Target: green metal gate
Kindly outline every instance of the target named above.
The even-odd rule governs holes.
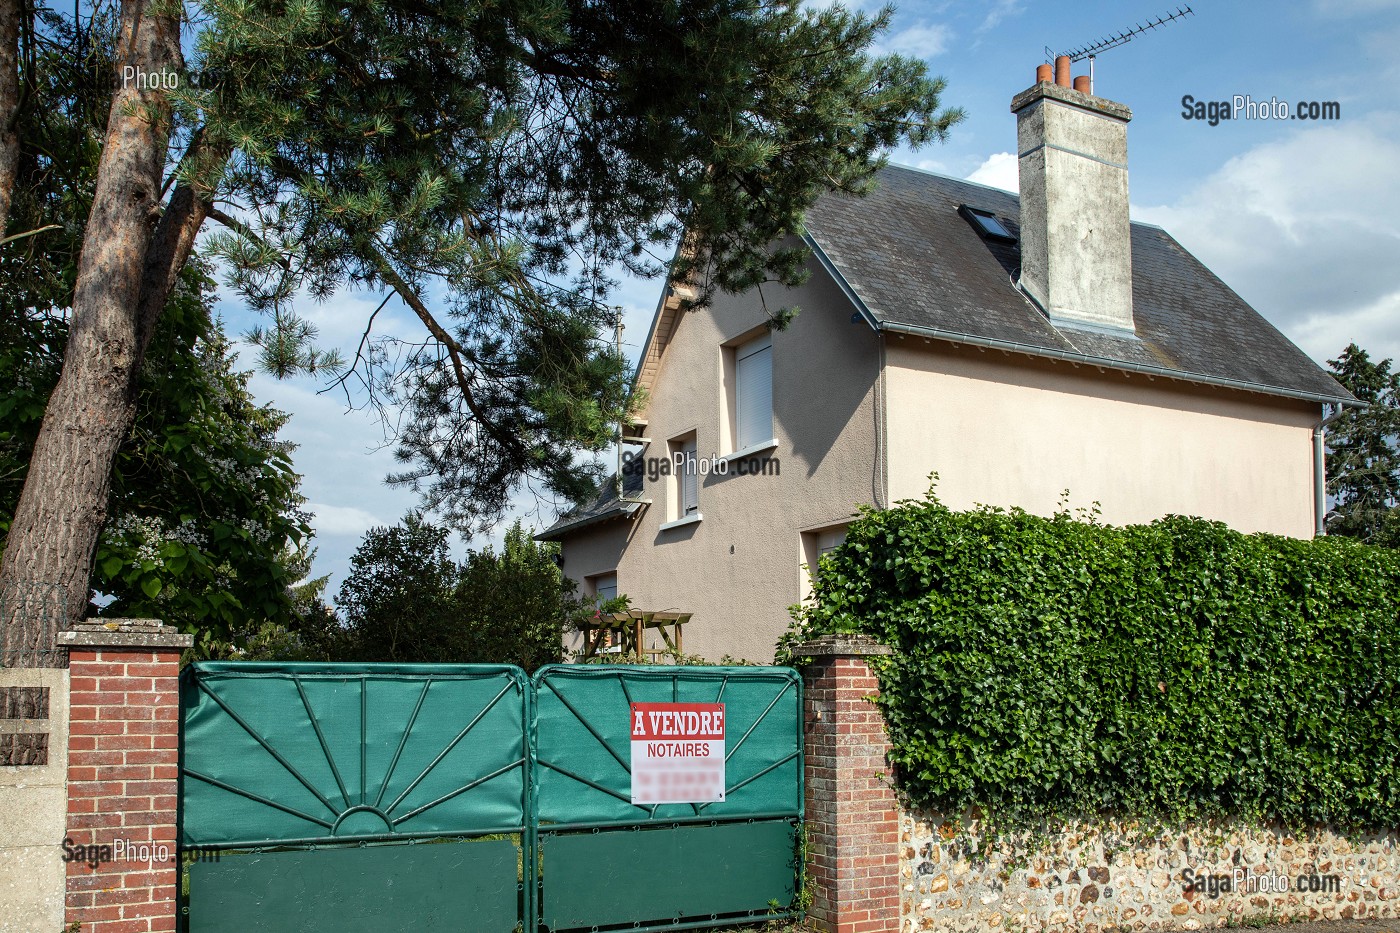
[[[521,879],[526,833],[527,775],[526,720],[528,681],[519,669],[505,666],[350,665],[206,663],[190,666],[182,677],[181,822],[186,929],[192,933],[244,933],[297,930],[301,933],[386,933],[393,930],[438,931],[475,930],[510,933],[526,910],[527,890]]]
[[[793,916],[801,868],[798,847],[803,795],[800,679],[792,669],[565,665],[542,668],[535,676],[531,790],[540,873],[537,883],[538,923],[543,930],[670,929]],[[633,703],[724,703],[725,714],[726,799],[716,803],[642,806],[630,802],[629,707]]]
[[[800,681],[792,669],[572,665],[543,668],[532,680],[509,666],[204,663],[192,665],[182,677],[181,794],[182,928],[191,933],[446,931],[587,931],[675,929],[794,916],[801,879],[802,753]],[[723,703],[725,799],[714,803],[645,805],[631,803],[629,710],[632,703]]]

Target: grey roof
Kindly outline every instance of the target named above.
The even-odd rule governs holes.
[[[536,535],[536,540],[556,540],[566,534],[614,517],[633,514],[644,503],[637,498],[641,495],[643,484],[643,474],[639,472],[623,472],[623,497],[618,499],[614,474],[605,479],[594,498],[590,502],[559,517],[557,521],[544,531]]]
[[[829,196],[821,199],[806,216],[809,240],[824,263],[876,326],[998,346],[1036,354],[1244,388],[1287,397],[1355,404],[1355,398],[1160,227],[1136,222],[1131,225],[1135,337],[1079,327],[1056,328],[1013,285],[1020,263],[1017,244],[983,239],[957,210],[962,205],[993,212],[1011,232],[1019,234],[1019,198],[1009,192],[911,168],[890,165],[878,173],[878,187],[866,197]],[[616,516],[633,514],[640,506],[641,475],[626,476],[623,500],[618,499],[612,477],[605,481],[594,501],[563,516],[537,538],[548,540]]]
[[[947,336],[958,335],[1049,356],[1076,359],[1254,389],[1265,393],[1323,401],[1354,402],[1351,395],[1160,227],[1139,223],[1131,224],[1135,337],[1075,327],[1057,328],[1014,287],[1020,252],[1015,244],[984,239],[958,211],[960,204],[992,212],[1014,233],[1019,233],[1019,203],[1016,194],[905,167],[889,166],[878,173],[879,186],[866,197],[830,196],[819,201],[807,216],[808,237],[833,273],[841,278],[877,326]]]

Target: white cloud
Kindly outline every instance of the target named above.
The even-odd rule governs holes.
[[[1009,152],[999,152],[990,156],[975,170],[967,176],[967,180],[995,187],[1015,193],[1019,191],[1018,161],[1016,156]]]
[[[1008,17],[1018,14],[1021,10],[1023,5],[1021,0],[992,0],[982,23],[978,28],[979,33],[993,29]]]
[[[269,404],[293,416],[280,435],[298,445],[292,456],[294,469],[303,476],[302,493],[309,500],[307,508],[316,514],[312,524],[316,532],[313,545],[318,551],[314,574],[331,574],[330,594],[333,598],[349,567],[349,560],[365,531],[374,526],[394,524],[416,501],[409,491],[388,487],[383,478],[397,468],[378,418],[367,411],[347,411],[343,395],[317,394],[318,383],[308,378],[279,381],[260,373],[253,376],[249,387],[259,402]]]
[[[877,43],[877,51],[882,54],[895,53],[923,59],[933,58],[948,49],[954,34],[951,28],[945,24],[931,23],[923,23],[902,29],[887,36]]]
[[[316,326],[319,332],[318,343],[326,347],[339,346],[350,359],[372,315],[384,298],[382,294],[340,291],[324,302],[307,298],[297,301],[295,307],[299,315]],[[374,319],[374,332],[378,334],[401,334],[406,336],[424,332],[423,326],[395,296]]]
[[[372,527],[391,524],[360,508],[349,506],[339,506],[313,502],[306,506],[314,515],[312,522],[318,536],[329,535],[348,535],[361,536]]]
[[[1299,324],[1291,328],[1289,334],[1303,349],[1320,362],[1336,358],[1343,348],[1352,342],[1370,351],[1373,359],[1389,358],[1400,359],[1400,289],[1379,298],[1368,306],[1330,315],[1325,309],[1310,314]]]
[[[1170,204],[1135,210],[1136,218],[1160,224],[1271,321],[1319,360],[1334,356],[1353,338],[1375,356],[1400,357],[1400,298],[1396,275],[1400,236],[1400,117],[1388,115],[1351,123],[1305,129],[1241,153]]]
[[[947,164],[941,160],[933,158],[920,158],[912,162],[913,167],[923,170],[943,174],[950,174],[951,171]]]

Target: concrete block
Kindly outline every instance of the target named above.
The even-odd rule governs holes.
[[[0,848],[0,933],[57,933],[62,929],[64,920],[66,875],[61,846],[54,844],[43,846],[15,846]]]
[[[0,786],[0,837],[4,848],[59,845],[65,833],[67,810],[66,788],[61,784]]]

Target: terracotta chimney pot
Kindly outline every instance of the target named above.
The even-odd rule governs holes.
[[[1051,65],[1047,63],[1038,65],[1036,71],[1036,83],[1053,83],[1053,69]]]
[[[1070,57],[1066,55],[1061,55],[1056,57],[1055,62],[1055,83],[1068,88],[1072,86],[1071,81],[1071,64]]]
[[[1073,78],[1073,90],[1087,94],[1092,94],[1090,77],[1086,75],[1080,75]]]

